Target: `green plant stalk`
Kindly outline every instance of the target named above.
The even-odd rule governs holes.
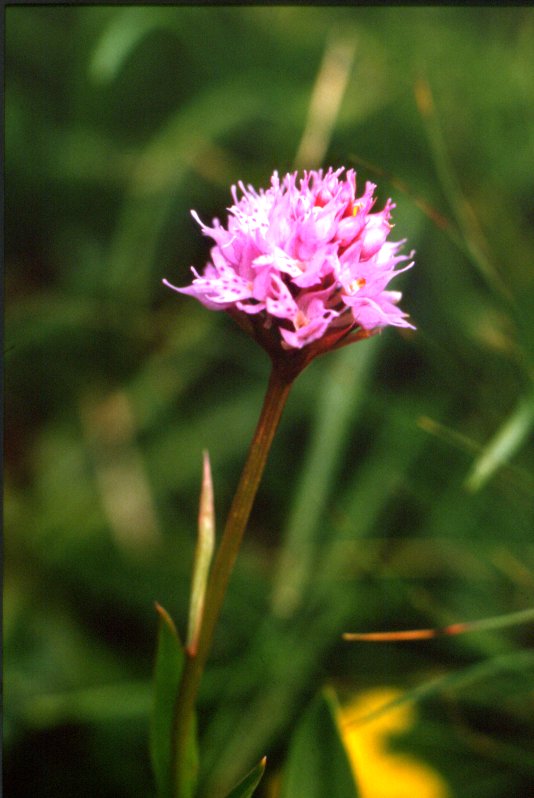
[[[172,771],[174,798],[184,798],[188,795],[184,780],[184,769],[195,704],[202,676],[211,645],[215,628],[222,609],[225,594],[264,469],[270,448],[293,381],[294,380],[273,366],[260,416],[236,492],[234,496],[212,570],[208,582],[203,616],[196,654],[186,650],[186,661],[180,687],[175,704],[172,747],[173,754]]]

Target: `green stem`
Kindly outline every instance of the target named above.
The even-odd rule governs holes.
[[[186,651],[186,663],[175,705],[172,743],[173,759],[172,767],[173,791],[174,798],[186,798],[184,771],[189,737],[191,732],[194,708],[203,672],[210,649],[214,631],[221,611],[227,587],[239,549],[275,433],[293,381],[274,367],[271,373],[261,413],[235,495],[229,513],[208,583],[202,624],[196,655]]]

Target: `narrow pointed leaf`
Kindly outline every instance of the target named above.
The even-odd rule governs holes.
[[[347,754],[341,738],[336,720],[335,698],[331,692],[325,690],[315,698],[304,714],[291,742],[283,779],[280,798],[323,798],[328,795],[337,798],[358,798],[358,792]]]
[[[264,773],[266,764],[266,758],[264,757],[231,791],[227,796],[227,798],[251,798]]]
[[[479,490],[508,459],[512,457],[526,439],[534,422],[534,396],[529,396],[520,401],[515,409],[483,451],[480,456],[475,462],[466,482],[466,487],[472,491]]]
[[[172,779],[172,733],[174,708],[185,660],[185,654],[173,621],[164,608],[156,604],[159,620],[158,641],[154,677],[154,688],[153,705],[150,726],[150,754],[158,791],[158,798],[174,798]],[[197,759],[196,740],[196,728],[194,723],[188,762],[188,776],[185,787],[192,797],[196,784]]]
[[[203,615],[207,582],[215,544],[215,526],[213,489],[209,457],[205,451],[203,463],[203,474],[198,523],[198,533],[192,581],[187,646],[189,652],[194,655],[196,651]]]

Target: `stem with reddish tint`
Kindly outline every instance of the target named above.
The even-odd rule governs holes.
[[[274,367],[271,373],[261,413],[235,495],[232,503],[207,586],[204,613],[196,653],[186,651],[186,661],[174,711],[172,750],[173,754],[172,773],[174,787],[173,795],[177,798],[187,795],[183,789],[185,764],[187,748],[198,691],[217,622],[221,612],[226,591],[274,436],[292,384],[292,379]]]

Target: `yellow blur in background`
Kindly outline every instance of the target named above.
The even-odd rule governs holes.
[[[360,798],[450,798],[450,793],[445,782],[437,772],[427,764],[410,755],[389,750],[390,737],[409,730],[417,720],[413,706],[406,704],[393,708],[368,721],[363,719],[386,704],[399,698],[403,693],[391,687],[380,687],[358,694],[354,700],[341,709],[339,722],[342,735],[359,789]]]

